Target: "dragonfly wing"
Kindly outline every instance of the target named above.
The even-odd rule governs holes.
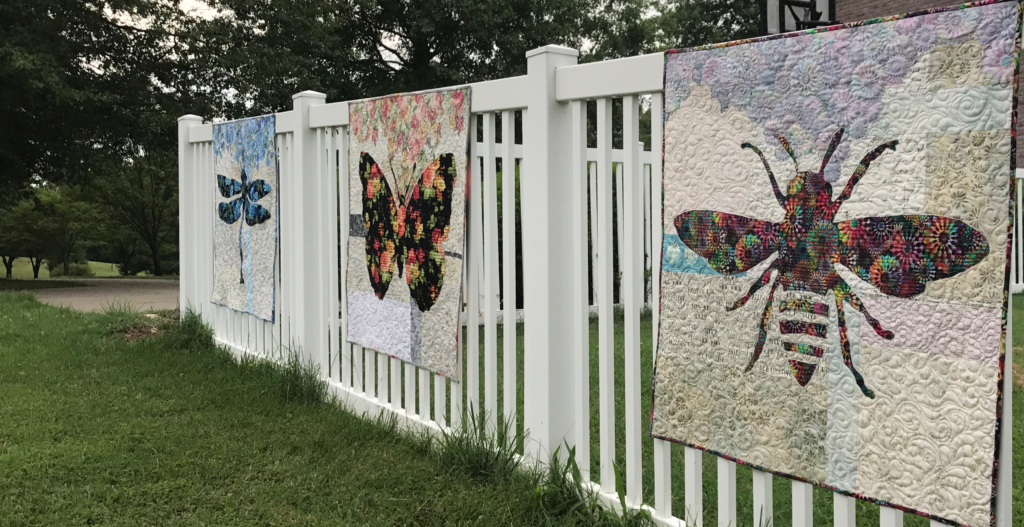
[[[258,204],[252,203],[247,203],[245,214],[245,221],[250,226],[254,226],[262,223],[271,218],[271,213],[264,207]]]
[[[229,198],[240,193],[242,189],[242,184],[238,181],[219,174],[217,176],[218,189],[222,197]]]
[[[928,282],[952,277],[975,265],[989,254],[989,243],[983,234],[961,221],[940,216],[924,215],[903,215],[897,216],[860,218],[838,223],[840,247],[833,259],[851,270],[885,294],[900,297],[913,297],[923,292]]]
[[[399,241],[396,236],[398,221],[398,212],[392,192],[379,166],[368,153],[362,151],[359,163],[359,171],[362,188],[363,219],[366,234],[365,245],[367,269],[372,286],[377,297],[383,300],[397,267],[401,264],[400,260]]]
[[[725,275],[734,274],[748,270],[768,258],[778,250],[779,238],[779,224],[737,215],[707,210],[695,210],[685,212],[677,216],[674,221],[677,232],[682,242],[693,251],[705,258],[714,270]]]
[[[412,296],[421,311],[428,311],[439,297],[445,274],[445,255],[442,244],[448,237],[452,210],[452,201],[455,188],[456,172],[453,154],[447,153],[440,156],[425,169],[414,186],[406,203],[401,240],[404,266],[404,274]]]
[[[240,218],[242,210],[242,198],[238,198],[229,202],[224,202],[218,203],[218,214],[221,220],[228,224],[233,224]]]
[[[272,189],[270,184],[261,179],[256,179],[247,184],[246,193],[247,199],[251,202],[256,202],[270,193]]]

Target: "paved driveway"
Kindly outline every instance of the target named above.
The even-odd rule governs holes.
[[[75,281],[87,283],[87,287],[76,287],[45,289],[33,291],[39,300],[52,305],[67,306],[80,311],[101,311],[113,304],[129,303],[140,310],[174,309],[178,307],[179,295],[179,282],[175,280],[149,279],[112,279],[75,279]]]

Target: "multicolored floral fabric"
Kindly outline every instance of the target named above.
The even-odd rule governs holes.
[[[214,206],[218,217],[214,227],[214,279],[213,302],[270,321],[274,321],[277,242],[277,197],[278,167],[275,141],[276,119],[274,114],[216,124],[212,127],[217,196]]]
[[[426,93],[394,95],[350,104],[350,211],[348,286],[349,340],[437,372],[458,378],[458,317],[461,300],[461,278],[468,169],[469,89],[459,89]],[[405,277],[406,286],[394,286],[394,276]]]
[[[660,336],[655,375],[651,433],[768,471],[950,523],[979,526],[992,524],[1003,353],[1007,259],[1011,245],[1015,75],[1019,45],[1019,3],[990,1],[773,37],[665,53],[664,232]]]

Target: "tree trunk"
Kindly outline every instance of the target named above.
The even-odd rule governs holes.
[[[13,271],[13,265],[15,258],[9,258],[5,257],[2,259],[6,270],[6,279],[12,279]]]
[[[150,244],[151,253],[153,261],[154,269],[154,276],[163,276],[161,261],[161,254],[159,241],[155,244]]]
[[[33,275],[34,279],[39,279],[39,273],[41,266],[42,262],[42,258],[30,258],[30,262],[33,270]]]

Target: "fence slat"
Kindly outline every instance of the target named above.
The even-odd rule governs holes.
[[[610,98],[597,99],[598,200],[598,221],[597,236],[599,269],[597,275],[600,286],[596,287],[600,296],[598,301],[599,317],[598,339],[599,343],[599,386],[600,482],[602,490],[609,493],[615,491],[615,430],[614,357],[614,318],[612,294],[613,264],[612,256],[613,240],[611,141],[612,103]]]
[[[353,388],[358,392],[365,392],[365,386],[363,374],[363,361],[364,357],[363,348],[361,345],[353,344]]]
[[[754,527],[767,527],[773,524],[773,487],[772,474],[755,469],[752,470],[753,486],[753,509]]]
[[[719,527],[733,527],[737,525],[736,504],[736,463],[723,458],[717,457],[718,523]]]
[[[792,483],[792,509],[793,519],[792,523],[793,527],[813,527],[813,487],[808,483],[793,480]]]
[[[590,270],[592,286],[593,304],[596,305],[599,297],[598,288],[600,282],[597,278],[598,267],[597,256],[597,233],[598,223],[597,218],[598,202],[597,191],[598,187],[597,182],[598,173],[597,166],[597,162],[587,162],[589,208],[589,224],[591,240],[590,249]]]
[[[660,278],[661,240],[661,194],[662,166],[659,159],[651,163],[649,195],[648,203],[650,208],[648,215],[649,220],[648,224],[650,245],[651,291],[650,303],[653,307],[651,312],[652,322],[652,357],[656,361],[659,339],[659,315],[658,310]],[[654,460],[655,510],[663,517],[672,517],[672,502],[671,443],[654,438]],[[659,155],[662,151],[662,128],[663,94],[655,93],[650,96],[651,110],[651,152]]]
[[[338,208],[339,222],[338,241],[339,245],[338,278],[338,286],[332,291],[339,296],[340,325],[339,329],[341,380],[343,386],[350,386],[349,376],[351,346],[348,342],[347,330],[348,326],[347,287],[347,275],[348,239],[350,219],[349,200],[349,174],[348,151],[349,135],[347,127],[339,132],[338,153]]]
[[[503,342],[503,402],[504,417],[513,433],[517,431],[517,411],[518,407],[517,386],[518,369],[517,324],[516,227],[516,160],[514,156],[515,144],[515,115],[513,111],[503,111],[502,117],[502,192],[503,274],[502,278]]]
[[[470,179],[470,195],[468,235],[466,257],[466,264],[468,268],[467,296],[466,359],[467,364],[465,381],[467,410],[472,414],[480,414],[479,399],[479,356],[480,266],[482,255],[481,172],[477,149],[477,116],[472,114],[470,120],[470,131],[471,145],[470,164],[467,175]]]
[[[573,286],[574,296],[572,325],[575,384],[576,389],[574,405],[576,460],[584,480],[590,480],[590,403],[589,384],[590,364],[588,319],[589,315],[587,259],[589,255],[587,247],[587,168],[586,151],[587,129],[585,101],[572,101],[572,191],[573,223],[572,227],[573,241]]]
[[[418,413],[424,420],[429,420],[431,416],[430,399],[430,373],[424,369],[417,369],[418,379]]]
[[[624,352],[626,456],[626,499],[631,505],[638,506],[642,503],[642,446],[640,390],[642,385],[640,363],[640,311],[642,306],[641,285],[643,281],[642,234],[642,175],[639,157],[639,98],[634,95],[623,96],[623,162],[620,180],[624,183],[619,192],[622,196],[623,237],[618,241],[624,257],[620,262],[621,276],[620,296],[624,305]]]
[[[445,409],[446,393],[446,378],[440,375],[433,375],[434,383],[434,419],[442,428],[446,426]]]
[[[389,400],[388,373],[388,356],[383,353],[376,353],[377,370],[376,374],[377,394],[377,399],[382,404],[387,404]]]
[[[684,447],[684,489],[685,519],[687,526],[703,527],[703,500],[702,451],[689,447]]]
[[[837,493],[833,493],[834,523],[835,527],[856,527],[856,501],[854,498]]]
[[[405,383],[405,402],[404,406],[407,415],[411,416],[416,414],[415,400],[416,392],[415,366],[409,363],[405,363],[404,379]]]
[[[397,411],[401,409],[401,361],[392,357],[389,361],[390,378],[389,387],[389,394],[388,401],[393,410]]]
[[[902,527],[904,522],[904,513],[899,510],[883,506],[880,506],[880,527]]]
[[[497,322],[498,287],[497,204],[495,142],[495,115],[491,112],[487,112],[482,115],[483,125],[483,166],[481,175],[483,199],[482,213],[483,225],[483,254],[484,332],[484,385],[485,411],[488,427],[493,431],[498,419],[497,360]]]
[[[364,368],[364,391],[367,398],[377,398],[376,375],[375,371],[376,357],[376,352],[368,348],[364,348],[363,356]]]

